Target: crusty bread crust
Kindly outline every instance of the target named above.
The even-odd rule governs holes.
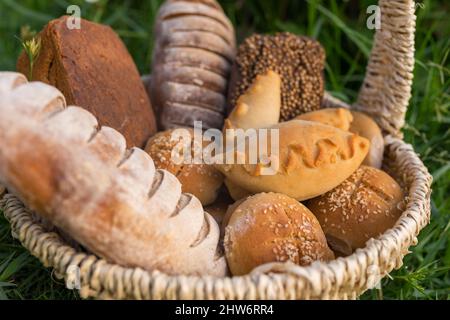
[[[67,100],[68,104],[81,106],[95,115],[101,125],[109,126],[121,132],[125,137],[129,147],[143,147],[148,138],[156,132],[156,119],[153,113],[152,107],[132,58],[118,35],[108,26],[98,24],[85,20],[81,20],[81,29],[68,29],[66,22],[68,17],[64,16],[48,23],[40,34],[42,49],[34,65],[33,80],[45,82],[59,89]],[[17,70],[22,73],[28,74],[29,66],[29,60],[24,52],[18,59]]]
[[[230,208],[232,212],[225,230],[224,246],[229,267],[233,275],[245,275],[258,266],[265,263],[290,261],[300,265],[308,265],[317,260],[326,261],[333,259],[334,255],[328,247],[325,236],[316,218],[306,207],[294,199],[282,194],[270,193],[262,193],[249,197],[244,201],[238,202]]]
[[[206,275],[223,276],[227,273],[225,259],[216,253],[220,232],[217,224],[209,214],[205,213],[198,199],[191,195],[182,194],[180,182],[167,171],[155,169],[152,158],[137,147],[127,151],[123,136],[113,129],[99,126],[94,116],[84,109],[76,107],[66,107],[62,94],[56,89],[40,83],[33,83],[16,86],[10,76],[4,77],[0,72],[0,88],[11,87],[0,94],[0,182],[21,199],[28,206],[44,218],[49,220],[89,250],[111,262],[130,267],[140,267],[150,271],[155,269],[171,274]],[[36,85],[47,90],[35,90]]]
[[[395,224],[403,211],[404,194],[398,183],[386,173],[378,169],[366,166],[362,166],[356,171],[350,177],[337,187],[323,195],[308,201],[307,206],[317,217],[326,235],[332,249],[340,255],[346,256],[352,253],[355,249],[364,247],[369,239],[377,237]]]
[[[160,120],[160,128],[165,129],[180,127],[192,127],[195,121],[202,121],[203,128],[222,128],[226,105],[226,97],[228,77],[234,58],[236,49],[234,29],[232,25],[217,2],[213,0],[194,1],[190,0],[173,0],[164,2],[159,11],[154,30],[156,43],[153,53],[151,92],[152,101]]]

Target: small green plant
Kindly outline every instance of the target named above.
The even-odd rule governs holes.
[[[36,35],[36,31],[32,30],[29,25],[25,25],[21,27],[20,37],[19,40],[20,40],[23,48],[29,60],[29,70],[28,79],[31,81],[33,77],[33,71],[35,62],[39,55],[41,48],[41,39]]]
[[[29,60],[29,72],[28,79],[31,81],[33,78],[33,72],[34,64],[39,55],[41,47],[41,41],[39,37],[34,37],[30,40],[22,41],[22,45]]]

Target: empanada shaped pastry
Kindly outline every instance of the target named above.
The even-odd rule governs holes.
[[[246,139],[241,139],[236,149],[228,149],[226,153],[218,156],[217,161],[224,161],[215,165],[225,175],[228,180],[240,187],[253,193],[266,192],[274,192],[283,193],[300,201],[312,198],[322,194],[332,189],[344,181],[360,166],[367,154],[371,143],[366,139],[354,134],[323,124],[299,120],[293,120],[275,125],[268,130],[265,138],[263,129],[255,130],[254,134],[248,134]]]

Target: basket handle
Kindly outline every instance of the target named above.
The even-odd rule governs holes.
[[[371,115],[383,129],[385,133],[398,137],[402,137],[401,129],[405,122],[405,116],[411,95],[414,63],[414,37],[416,20],[415,11],[415,4],[413,0],[380,0],[379,4],[381,15],[381,28],[376,30],[372,51],[366,71],[366,75],[357,100],[353,107]]]

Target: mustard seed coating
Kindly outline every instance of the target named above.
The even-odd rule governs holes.
[[[289,120],[303,113],[316,110],[320,108],[324,92],[324,86],[323,71],[325,63],[325,52],[322,46],[316,41],[307,37],[299,36],[285,32],[272,35],[254,35],[248,38],[240,45],[235,63],[233,67],[228,97],[229,101],[229,112],[235,105],[237,100],[251,85],[258,74],[266,73],[269,69],[278,73],[282,79],[282,103],[280,120],[284,121]]]

